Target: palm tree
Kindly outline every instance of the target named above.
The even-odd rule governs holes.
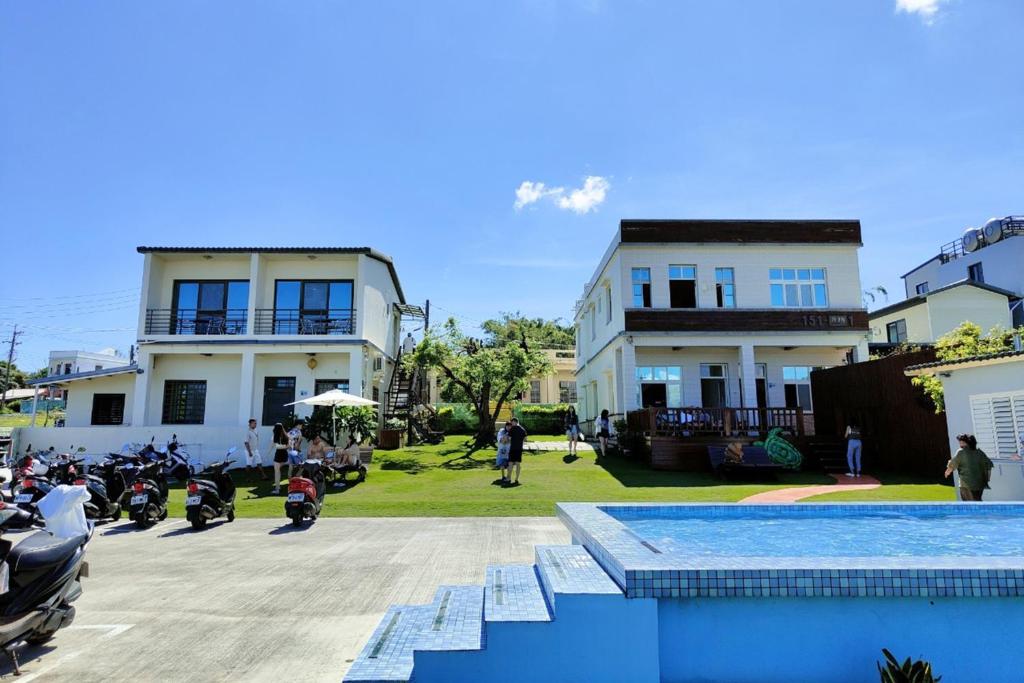
[[[866,308],[871,304],[875,303],[879,295],[883,297],[884,301],[888,302],[888,294],[887,289],[883,286],[879,285],[863,291],[862,296],[862,300]]]

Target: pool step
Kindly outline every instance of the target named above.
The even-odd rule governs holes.
[[[548,602],[554,612],[558,614],[556,596],[597,596],[606,595],[622,597],[624,593],[582,545],[541,545],[535,547],[535,560],[542,587]]]
[[[426,627],[416,640],[414,648],[416,652],[427,651],[465,651],[480,650],[484,645],[483,614],[485,588],[476,584],[464,586],[440,586],[432,604],[433,615]]]
[[[345,676],[344,681],[354,683],[408,682],[413,670],[413,648],[417,640],[434,617],[433,605],[400,605],[390,607]]]
[[[510,565],[488,565],[486,572],[484,616],[487,623],[502,622],[547,622],[553,620],[534,565]]]

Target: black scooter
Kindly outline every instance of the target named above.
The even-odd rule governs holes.
[[[28,475],[16,483],[12,491],[14,504],[26,511],[35,513],[37,503],[54,488],[54,484],[48,476],[38,475]]]
[[[100,464],[92,467],[88,474],[79,474],[75,480],[69,483],[86,486],[91,498],[83,504],[87,520],[110,520],[115,522],[120,520],[125,504],[124,498],[128,484],[128,478],[134,476],[133,465],[129,465],[130,460],[122,456],[108,458]]]
[[[17,652],[27,644],[36,645],[44,643],[51,639],[59,629],[72,624],[76,609],[71,605],[82,593],[81,579],[88,576],[88,565],[84,558],[85,550],[92,534],[91,528],[89,533],[68,539],[58,538],[45,531],[37,531],[15,545],[7,538],[0,538],[0,557],[4,563],[3,574],[7,576],[9,589],[0,596],[0,647],[10,658],[16,675],[20,674]],[[20,515],[16,509],[6,506],[0,509],[0,533],[6,532]]]
[[[144,465],[136,471],[136,475],[132,485],[132,494],[130,499],[129,516],[139,528],[148,528],[167,517],[168,484],[160,461],[155,461]]]
[[[233,522],[235,517],[234,504],[236,489],[233,481],[227,469],[235,460],[227,459],[207,465],[203,471],[187,481],[186,517],[195,531],[205,528],[207,522],[222,515],[226,516],[227,522]],[[235,452],[236,448],[231,448],[226,455],[230,456]]]

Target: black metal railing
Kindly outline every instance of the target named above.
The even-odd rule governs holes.
[[[247,333],[247,309],[202,310],[192,309],[146,309],[145,334],[188,335],[238,335]]]
[[[355,309],[304,310],[296,309],[257,309],[255,317],[255,334],[262,335],[350,335],[355,333]]]

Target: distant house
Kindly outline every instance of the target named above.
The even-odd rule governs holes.
[[[57,372],[32,384],[54,384],[68,391],[67,427],[124,425],[181,429],[198,426],[240,429],[251,416],[267,427],[293,413],[306,416],[312,409],[286,404],[334,388],[384,402],[399,347],[400,323],[405,300],[392,259],[372,249],[340,247],[143,247],[138,248],[144,259],[136,360],[135,364],[99,368],[78,366],[78,372]]]
[[[1008,329],[1012,323],[1010,306],[1021,298],[1013,292],[986,284],[969,280],[961,281],[919,294],[902,301],[869,313],[872,344],[881,346],[907,343],[928,345],[966,321],[976,323],[986,332],[997,325]]]
[[[57,377],[116,368],[122,368],[130,365],[131,361],[112,347],[98,351],[64,350],[50,351],[48,365],[48,373],[50,377]],[[57,399],[63,399],[63,391],[60,386],[55,384],[51,393],[51,397]]]
[[[937,376],[942,383],[951,452],[955,453],[958,448],[956,436],[962,433],[974,433],[980,447],[996,464],[991,485],[993,491],[985,496],[985,500],[1024,500],[1024,391],[1024,353],[1018,339],[1017,350],[947,361],[937,361],[908,367],[905,372],[910,377],[929,375]]]
[[[961,237],[943,245],[935,255],[903,276],[907,299],[942,288],[966,279],[976,283],[984,283],[1013,293],[1018,297],[1024,296],[1024,237],[1024,216],[1008,216],[1003,218],[992,218],[979,228],[968,228]],[[1024,302],[1017,298],[1012,303],[1012,325],[1017,326],[1024,324]]]
[[[533,404],[575,403],[577,399],[575,372],[576,366],[576,355],[573,349],[544,349],[543,353],[547,356],[552,366],[552,371],[544,376],[531,377],[529,381],[529,387],[521,396],[522,403]]]

